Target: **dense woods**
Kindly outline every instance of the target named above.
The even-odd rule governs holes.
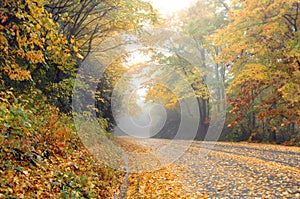
[[[293,1],[279,1],[252,1],[233,1],[229,3],[225,1],[199,1],[193,6],[179,15],[179,22],[180,30],[191,38],[193,54],[200,56],[200,69],[197,74],[191,68],[193,63],[189,62],[178,53],[168,57],[157,56],[160,62],[169,65],[163,70],[179,70],[184,79],[190,81],[199,102],[200,115],[199,134],[203,133],[208,122],[214,115],[208,111],[213,107],[212,97],[216,99],[216,113],[225,114],[221,111],[225,101],[228,105],[226,112],[226,122],[221,136],[222,140],[241,141],[264,142],[287,144],[299,144],[299,62],[299,2]],[[148,94],[150,98],[169,98],[165,104],[176,108],[177,99],[171,99],[173,95],[166,95],[162,88],[155,87]],[[215,89],[213,95],[209,96],[206,79],[208,71],[214,71],[208,74],[214,76]],[[180,84],[178,80],[176,88],[180,89]],[[203,139],[203,135],[196,138]],[[181,51],[179,47],[175,52]],[[182,50],[187,46],[181,46]],[[225,85],[225,90],[221,85]]]
[[[200,0],[170,21],[161,19],[150,3],[140,0],[71,0],[1,0],[0,5],[0,173],[1,178],[0,189],[0,198],[10,196],[74,198],[108,197],[119,192],[119,186],[124,173],[104,166],[100,161],[94,159],[85,148],[78,137],[72,119],[72,94],[77,73],[82,63],[92,54],[98,54],[93,50],[98,49],[106,39],[125,32],[134,31],[143,39],[143,44],[151,47],[143,49],[143,53],[151,57],[151,62],[163,67],[157,69],[161,75],[153,76],[148,64],[138,64],[138,70],[131,70],[126,63],[130,53],[125,53],[108,66],[100,79],[92,79],[97,85],[96,91],[90,91],[83,83],[81,88],[95,93],[95,107],[85,107],[90,111],[95,111],[106,135],[110,135],[116,125],[111,104],[114,88],[124,74],[132,74],[131,79],[136,78],[138,74],[147,74],[145,78],[151,82],[156,82],[163,76],[165,82],[173,86],[168,88],[163,85],[147,83],[142,86],[146,89],[145,102],[154,102],[164,106],[167,114],[166,123],[156,137],[173,138],[181,118],[186,117],[199,125],[195,139],[203,140],[212,119],[220,115],[227,116],[220,139],[224,141],[239,141],[260,142],[300,146],[300,33],[300,2],[295,0],[230,1],[220,0]],[[176,31],[189,38],[189,46],[179,45],[173,48],[171,53],[163,53],[158,50],[164,47],[165,36],[157,34],[160,40],[148,39],[148,27],[169,28],[176,27]],[[199,117],[194,117],[194,109],[181,114],[179,101],[184,100],[188,103],[191,98],[196,98]],[[189,47],[189,53],[197,58],[198,67],[179,52]],[[128,106],[139,107],[134,96]],[[188,84],[193,90],[193,96],[188,93],[184,84]],[[126,79],[122,87],[131,87]],[[120,100],[117,107],[121,107],[125,104]],[[215,88],[211,94],[208,84]],[[175,70],[180,76],[171,76]],[[210,83],[208,75],[214,78]],[[118,48],[117,43],[111,48]]]
[[[1,93],[0,97],[1,117],[0,127],[1,163],[0,168],[1,172],[0,197],[18,196],[33,197],[39,198],[44,197],[74,198],[107,197],[118,192],[118,185],[122,176],[115,170],[101,166],[101,162],[95,161],[81,143],[75,132],[71,116],[71,100],[74,80],[80,64],[90,52],[92,48],[107,37],[127,29],[132,29],[139,26],[146,21],[152,24],[156,19],[156,15],[150,4],[140,1],[111,1],[77,0],[73,1],[5,0],[0,2],[0,63]]]

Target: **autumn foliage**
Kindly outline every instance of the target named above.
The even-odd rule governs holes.
[[[0,141],[0,198],[18,197],[26,198],[107,198],[119,193],[123,173],[107,167],[90,155],[81,142],[76,133],[70,113],[73,84],[76,74],[81,62],[89,53],[85,50],[93,47],[93,41],[100,42],[110,35],[138,26],[140,22],[155,19],[155,15],[150,5],[146,3],[138,5],[138,1],[92,1],[88,0],[78,1],[16,0],[5,0],[0,2]],[[143,12],[132,16],[131,10],[143,10]],[[117,10],[123,17],[118,20],[116,14]],[[102,34],[91,34],[93,32]]]
[[[0,3],[2,10],[0,16],[1,23],[0,27],[1,35],[0,33],[1,58],[0,67],[1,65],[2,78],[7,78],[20,81],[36,79],[32,76],[35,75],[41,70],[47,71],[52,63],[53,64],[62,65],[63,68],[71,57],[68,42],[64,36],[58,32],[59,28],[58,24],[52,20],[52,14],[48,12],[44,7],[45,1],[14,1],[6,0]]]
[[[147,40],[147,34],[140,28],[157,22],[157,14],[150,4],[141,0],[52,0],[1,0],[0,7],[0,198],[108,198],[119,193],[124,173],[104,166],[100,160],[95,160],[84,147],[76,133],[71,116],[73,84],[81,64],[91,53],[101,53],[108,58],[113,56],[107,51],[93,52],[94,48],[110,37],[133,29]],[[166,107],[168,114],[173,115],[174,121],[169,121],[171,126],[176,127],[180,112],[179,100],[195,97],[201,116],[196,119],[200,127],[196,139],[204,139],[212,117],[223,116],[227,114],[222,139],[232,141],[268,142],[289,145],[300,145],[300,45],[300,3],[296,0],[263,0],[259,1],[241,0],[200,0],[178,16],[178,30],[191,39],[193,47],[187,50],[199,60],[200,70],[178,53],[185,49],[185,44],[179,45],[170,56],[151,49],[149,50],[153,62],[164,66],[155,71],[164,75],[163,79],[170,84],[170,88],[153,83],[142,85],[149,90],[145,97],[146,101],[158,102]],[[183,195],[182,184],[175,180],[178,176],[170,172],[174,167],[168,167],[152,173],[146,173],[142,176],[133,174],[128,177],[128,197],[137,198],[178,198]],[[99,80],[92,79],[98,86],[96,91],[91,91],[85,83],[80,87],[94,93],[95,107],[92,107],[104,128],[111,130],[116,125],[111,110],[111,100],[114,87],[130,69],[122,65],[126,60],[127,53],[109,66]],[[207,75],[209,70],[216,81],[211,83],[216,87],[212,97],[206,82]],[[167,42],[157,40],[145,41],[143,44],[160,47]],[[133,97],[128,106],[136,106],[138,96]],[[193,96],[185,90],[187,83],[194,91]],[[147,66],[141,67],[137,74],[152,69]],[[149,75],[146,79],[156,81],[161,77]],[[125,90],[130,84],[122,84],[120,88]],[[108,48],[119,47],[118,42]],[[171,75],[176,72],[180,75],[175,78]],[[230,105],[222,112],[226,102]],[[174,91],[181,95],[177,97]],[[136,113],[141,110],[133,109]],[[171,26],[166,23],[165,27]]]
[[[254,141],[265,141],[281,143],[285,141],[299,141],[299,126],[300,122],[299,117],[300,84],[299,79],[300,70],[299,53],[299,2],[295,1],[263,1],[258,3],[254,1],[232,2],[232,8],[229,12],[229,24],[225,28],[218,30],[216,34],[212,36],[214,42],[218,45],[224,46],[222,52],[217,56],[216,60],[220,62],[230,63],[229,73],[234,77],[230,82],[227,92],[229,96],[229,102],[231,106],[230,114],[234,115],[234,119],[229,125],[230,127],[237,126]]]
[[[10,196],[32,198],[69,198],[73,197],[78,198],[83,197],[87,198],[94,197],[101,197],[105,198],[118,193],[118,186],[122,179],[121,173],[106,167],[102,166],[100,162],[94,160],[92,156],[88,153],[73,130],[72,126],[65,124],[70,124],[69,118],[59,114],[57,108],[48,106],[36,96],[39,94],[32,90],[31,97],[37,97],[33,100],[25,100],[29,96],[15,96],[12,91],[0,92],[1,99],[0,102],[1,113],[0,136],[0,157],[1,161],[0,168],[1,181],[0,188],[0,198]]]
[[[182,13],[181,18],[183,22],[182,29],[198,43],[199,47],[206,50],[206,61],[211,62],[217,78],[221,80],[225,86],[227,96],[228,108],[226,123],[222,137],[223,140],[265,142],[291,144],[299,144],[299,106],[300,86],[299,37],[299,2],[293,0],[285,1],[280,0],[270,1],[219,1],[199,1],[186,11]],[[226,93],[220,89],[216,97],[222,99],[226,98],[219,93]]]

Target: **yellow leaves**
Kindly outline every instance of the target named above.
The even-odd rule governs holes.
[[[81,54],[77,53],[76,52],[76,57],[79,59],[83,60],[84,58]]]
[[[173,165],[154,171],[146,171],[146,169],[143,170],[143,165],[148,165],[150,160],[157,161],[157,156],[151,153],[155,151],[151,148],[140,144],[134,140],[123,138],[117,137],[119,138],[114,138],[114,142],[120,146],[124,151],[128,152],[129,165],[132,165],[133,169],[135,167],[134,162],[136,162],[138,156],[138,163],[137,167],[142,169],[137,173],[130,173],[128,177],[129,182],[127,192],[126,191],[127,198],[180,198],[184,197],[184,189],[182,184],[179,179],[179,174],[181,170]],[[145,158],[146,155],[148,157],[153,156],[153,159]]]
[[[75,40],[73,36],[70,40],[70,43],[73,44],[74,44]]]
[[[244,69],[232,82],[228,89],[228,92],[230,92],[235,88],[236,88],[246,82],[250,83],[248,84],[254,83],[254,81],[265,81],[269,79],[268,74],[267,76],[268,69],[267,67],[261,64],[247,64]]]
[[[105,99],[103,98],[97,97],[96,100],[101,102],[104,103],[105,101]]]
[[[0,19],[2,24],[6,22],[8,18],[8,17],[4,15],[0,15]]]
[[[92,108],[92,110],[94,110],[97,114],[99,111],[99,109],[97,108]]]
[[[223,29],[218,31],[216,36],[218,44],[225,46],[222,52],[217,59],[218,62],[231,63],[230,73],[233,78],[226,92],[232,95],[230,103],[238,114],[234,117],[240,120],[238,122],[245,122],[250,119],[238,117],[241,115],[251,116],[252,110],[251,108],[258,100],[261,106],[254,106],[255,115],[262,121],[267,118],[273,118],[273,120],[278,122],[277,128],[286,128],[286,124],[280,116],[283,115],[290,120],[296,122],[297,113],[288,113],[290,109],[296,110],[299,107],[300,95],[299,81],[296,80],[295,71],[299,70],[299,65],[294,62],[299,59],[297,55],[298,45],[298,36],[295,37],[293,26],[282,16],[293,13],[293,3],[280,0],[271,1],[267,0],[259,3],[245,1],[241,2],[242,7],[234,10],[231,16],[230,24]],[[270,106],[276,106],[275,110],[270,110]],[[272,124],[267,124],[271,128]]]
[[[78,53],[78,47],[77,46],[73,46],[73,49],[75,53]]]
[[[168,196],[168,198],[180,198],[184,197],[184,190],[183,185],[177,180],[178,176],[175,174],[175,169],[171,166],[157,171],[149,172],[144,172],[137,174],[131,174],[129,177],[130,184],[127,193],[127,198],[164,198],[164,196]]]
[[[176,103],[168,103],[164,106],[167,108],[172,108],[176,107]]]
[[[300,102],[300,86],[296,79],[291,78],[290,81],[285,83],[282,87],[278,89],[278,92],[280,92],[282,96],[282,98],[288,102],[290,102],[292,105],[297,103]]]
[[[67,65],[71,63],[70,58],[70,53],[67,49],[68,42],[64,36],[58,33],[58,25],[50,17],[51,15],[44,9],[42,1],[38,1],[34,4],[32,0],[28,0],[24,2],[11,1],[9,5],[5,0],[4,7],[7,6],[7,10],[4,10],[3,16],[11,15],[18,18],[20,22],[16,23],[9,22],[5,24],[1,25],[1,31],[5,29],[6,34],[0,33],[0,46],[2,58],[5,62],[0,63],[0,70],[4,72],[12,79],[23,80],[31,78],[30,75],[30,71],[35,68],[36,64],[45,62],[45,58],[44,54],[47,50],[47,60],[51,60],[55,63],[59,63],[62,65]],[[19,8],[17,11],[11,10],[14,6]],[[23,8],[28,6],[29,10]],[[1,17],[2,20],[7,20]],[[15,63],[18,59],[18,64]]]
[[[65,49],[64,52],[68,54],[69,53],[71,52],[70,49]]]
[[[36,29],[38,30],[41,29],[41,26],[38,22],[36,25]]]
[[[80,46],[80,42],[79,41],[75,41],[75,45],[78,46]]]
[[[52,50],[52,46],[47,46],[46,49],[47,51],[51,51]]]
[[[61,43],[61,39],[62,38],[58,37],[54,40],[54,44],[60,44]]]
[[[88,196],[92,193],[101,198],[110,198],[116,190],[120,182],[121,174],[112,169],[102,166],[98,166],[102,163],[96,161],[86,150],[75,133],[70,133],[66,128],[68,119],[58,116],[58,113],[48,107],[49,115],[42,113],[39,111],[35,114],[31,114],[28,119],[37,117],[46,121],[51,121],[44,125],[39,126],[40,123],[32,122],[33,128],[39,130],[37,134],[26,135],[21,141],[19,137],[7,139],[5,138],[0,139],[0,148],[2,152],[0,160],[1,174],[2,179],[7,183],[0,185],[0,198],[7,197],[7,195],[12,195],[16,197],[33,198],[31,197],[48,198],[63,197],[63,193],[71,193],[77,196],[76,198],[82,198],[84,193]],[[63,138],[65,142],[58,141],[58,136]],[[77,193],[74,187],[79,187]],[[16,152],[18,155],[11,155]]]

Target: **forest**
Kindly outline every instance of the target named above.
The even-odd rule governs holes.
[[[104,136],[103,140],[111,140],[118,143],[118,133],[124,134],[127,130],[131,136],[149,135],[154,138],[251,143],[258,143],[300,147],[300,2],[296,0],[197,0],[189,7],[180,11],[176,16],[164,17],[146,0],[1,0],[0,5],[0,177],[0,198],[109,198],[122,193],[121,187],[125,172],[105,164],[105,155],[95,156],[94,145],[89,145],[94,136]],[[125,119],[132,118],[138,123],[149,122],[149,114],[151,118],[151,126],[146,128],[134,127]],[[179,198],[170,194],[163,197],[154,195],[148,198]],[[119,144],[135,152],[135,146],[129,146],[127,142]],[[129,198],[148,197],[128,193]],[[95,128],[96,134],[86,135],[89,130]],[[120,159],[117,153],[107,158]],[[129,179],[136,182],[136,175]],[[122,126],[123,119],[128,123]],[[169,178],[176,178],[170,174]],[[166,188],[165,193],[171,191]]]

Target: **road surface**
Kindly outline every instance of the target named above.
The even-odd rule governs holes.
[[[147,153],[152,154],[145,158],[145,153],[137,155],[129,154],[129,164],[132,172],[139,172],[142,177],[144,172],[148,172],[147,169],[153,169],[165,166],[163,162],[165,157],[168,164],[174,156],[173,168],[172,172],[176,172],[177,178],[176,180],[183,184],[181,192],[182,197],[189,195],[187,198],[281,198],[300,198],[300,147],[289,147],[263,144],[208,142],[194,141],[190,144],[188,141],[180,140],[173,141],[161,139],[149,139],[131,138],[123,137],[122,139],[135,144],[134,147],[140,146]],[[160,154],[159,152],[163,146],[170,146],[170,142],[172,146],[168,149],[180,152],[184,152],[180,157],[176,158],[173,152]],[[154,167],[148,166],[153,163]],[[148,167],[142,166],[147,164]]]

